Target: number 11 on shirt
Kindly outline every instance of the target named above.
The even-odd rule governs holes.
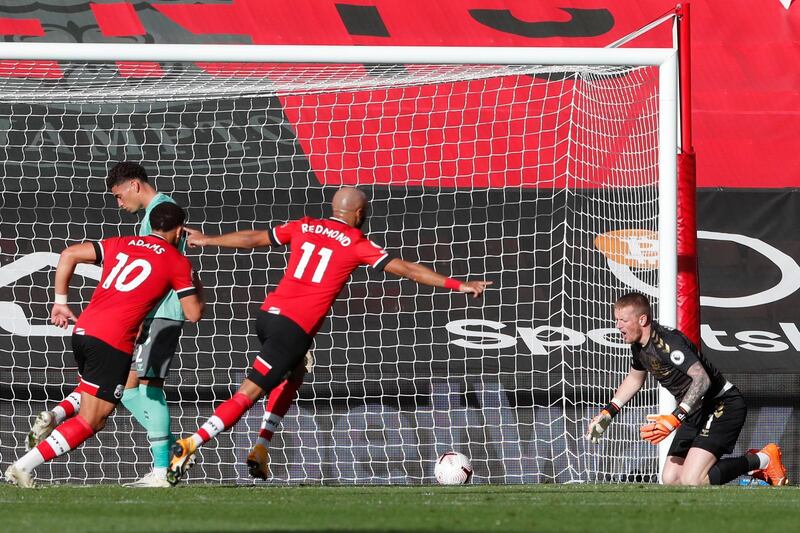
[[[313,283],[320,283],[330,260],[333,251],[329,248],[321,247],[316,254],[320,256],[320,260],[311,279]],[[307,242],[303,242],[301,246],[303,254],[297,266],[293,275],[296,279],[301,279],[316,247],[313,243]]]

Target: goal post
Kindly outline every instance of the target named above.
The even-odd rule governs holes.
[[[662,401],[653,382],[627,407],[599,446],[583,440],[586,423],[629,370],[630,352],[613,333],[612,303],[623,291],[640,290],[651,295],[659,323],[677,325],[677,236],[678,66],[676,49],[281,46],[0,43],[0,344],[9,357],[0,361],[0,467],[19,457],[32,416],[57,402],[76,380],[68,335],[47,323],[56,255],[69,243],[133,233],[138,217],[119,212],[105,188],[105,172],[119,159],[142,162],[158,188],[189,209],[189,224],[212,233],[264,227],[304,215],[323,216],[333,192],[343,184],[364,187],[372,201],[366,234],[395,254],[461,279],[488,279],[495,283],[480,302],[364,270],[357,270],[314,342],[316,365],[273,441],[270,466],[276,483],[431,483],[435,457],[451,448],[470,457],[478,483],[654,481],[659,471],[657,452],[638,439],[638,426]],[[166,388],[176,435],[195,429],[244,377],[257,342],[250,323],[266,291],[277,283],[287,260],[285,248],[243,253],[219,248],[188,252],[207,288],[208,308],[204,322],[186,328]],[[82,483],[130,481],[148,471],[150,458],[143,431],[121,406],[97,438],[37,472],[39,479]],[[243,460],[258,430],[262,408],[257,405],[235,428],[204,449],[189,481],[250,483]],[[86,305],[99,272],[86,268],[76,275],[71,300]]]

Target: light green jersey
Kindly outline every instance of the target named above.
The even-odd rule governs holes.
[[[185,317],[179,299],[174,291],[170,291],[161,302],[149,315],[150,318],[162,318],[179,321],[184,321]],[[150,202],[145,211],[143,219],[140,224],[138,236],[146,236],[152,233],[150,222],[150,214],[153,208],[162,203],[166,202],[175,203],[173,199],[163,193],[158,193]],[[178,248],[181,252],[185,254],[186,242],[185,238],[181,237]]]

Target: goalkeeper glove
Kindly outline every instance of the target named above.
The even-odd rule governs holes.
[[[665,415],[647,415],[646,419],[652,423],[641,426],[640,431],[640,437],[654,445],[656,445],[668,437],[670,433],[679,427],[681,422],[675,414],[669,414]]]
[[[593,443],[598,443],[604,432],[608,427],[612,420],[611,414],[604,408],[600,413],[593,418],[590,423],[586,438]]]

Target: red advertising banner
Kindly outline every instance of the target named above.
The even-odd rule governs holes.
[[[161,2],[119,2],[109,5],[88,3],[77,0],[63,0],[0,7],[0,32],[9,40],[38,40],[74,42],[110,42],[307,44],[498,46],[604,46],[643,26],[676,5],[674,0],[655,0],[643,3],[632,0],[609,0],[600,3],[581,0],[530,2],[519,0],[443,0],[433,3],[422,0],[356,0],[346,3],[332,1],[256,0]],[[787,9],[780,0],[767,0],[754,9],[752,2],[695,0],[692,4],[692,53],[694,145],[698,154],[697,187],[739,187],[766,188],[795,186],[800,180],[800,152],[794,132],[800,105],[796,87],[800,86],[800,71],[790,66],[800,63],[800,47],[795,36],[800,32],[800,10],[796,5]],[[672,36],[667,25],[635,40],[633,46],[670,46]],[[299,139],[306,144],[314,141],[311,136]],[[139,71],[129,68],[131,76]]]

